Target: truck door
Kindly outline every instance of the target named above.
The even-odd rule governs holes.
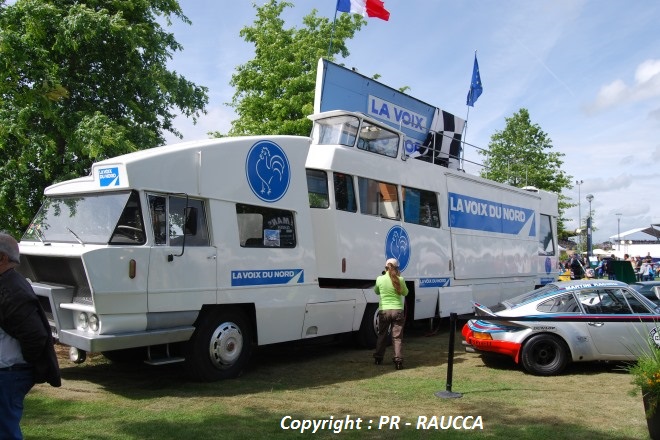
[[[149,194],[148,198],[154,242],[151,250],[148,283],[148,308],[150,312],[159,312],[193,310],[198,310],[202,305],[216,302],[216,270],[217,249],[211,243],[204,200],[192,199],[184,195],[167,195]]]
[[[442,298],[447,289],[451,289],[450,266],[451,251],[449,229],[442,225],[437,193],[407,186],[402,186],[402,195],[404,211],[404,226],[408,233],[412,255],[410,260],[415,262],[416,267],[410,269],[419,276],[419,283],[415,290],[414,319],[432,318],[436,316],[439,301],[443,303]],[[393,250],[392,255],[397,257]]]

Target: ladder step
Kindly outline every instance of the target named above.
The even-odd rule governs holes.
[[[156,366],[160,365],[164,365],[182,362],[185,361],[185,357],[166,357],[168,358],[163,358],[147,360],[145,362],[146,364]]]

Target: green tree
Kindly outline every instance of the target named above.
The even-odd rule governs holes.
[[[0,0],[0,118],[0,204],[3,214],[0,218],[0,228],[18,235],[26,227],[40,205],[44,187],[59,181],[88,174],[94,161],[137,150],[158,146],[164,142],[163,130],[179,135],[173,125],[174,109],[187,116],[198,117],[208,102],[207,89],[196,85],[165,67],[174,52],[182,49],[173,36],[159,24],[164,20],[168,25],[173,17],[190,24],[176,0],[134,0],[130,2],[118,0],[19,0],[11,6]]]
[[[236,88],[230,104],[239,116],[233,123],[228,135],[270,134],[309,135],[312,123],[306,117],[313,112],[313,106],[317,64],[320,57],[328,57],[329,47],[331,60],[336,54],[346,58],[349,53],[345,44],[366,22],[361,16],[353,14],[338,14],[334,29],[332,21],[325,17],[318,17],[315,9],[303,18],[304,28],[284,28],[284,20],[280,17],[285,8],[293,7],[291,2],[271,0],[259,7],[255,6],[257,16],[253,24],[242,29],[239,35],[255,46],[255,55],[253,59],[237,67],[230,84]],[[211,134],[218,137],[223,135],[216,132]],[[333,38],[330,46],[331,34]]]
[[[506,126],[504,130],[498,131],[492,136],[487,150],[479,150],[480,154],[486,156],[481,176],[486,178],[518,187],[531,186],[548,191],[557,193],[559,197],[559,213],[558,230],[563,231],[563,212],[568,208],[573,206],[563,194],[566,189],[570,189],[572,176],[567,175],[561,168],[563,164],[563,153],[552,151],[552,141],[539,125],[532,123],[527,109],[522,108],[510,118],[505,118]]]

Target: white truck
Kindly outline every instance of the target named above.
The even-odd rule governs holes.
[[[397,257],[410,291],[406,304],[408,319],[426,319],[472,312],[472,300],[487,306],[556,279],[557,247],[557,195],[542,191],[517,189],[411,157],[405,149],[405,134],[363,113],[333,110],[314,114],[312,137],[270,136],[211,139],[149,149],[94,163],[89,176],[55,184],[45,190],[45,202],[20,241],[21,271],[29,280],[48,314],[55,338],[71,348],[72,360],[84,361],[86,352],[101,352],[113,360],[140,356],[153,364],[182,361],[192,377],[205,381],[236,377],[247,363],[252,346],[352,333],[363,347],[372,347],[376,343],[378,298],[371,289],[387,258]]]

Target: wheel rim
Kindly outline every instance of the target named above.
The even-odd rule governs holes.
[[[538,365],[546,366],[551,364],[556,361],[557,355],[557,347],[553,344],[547,343],[539,344],[534,350],[534,355],[533,357]]]
[[[214,366],[219,369],[225,369],[230,367],[236,363],[242,352],[243,348],[243,337],[240,329],[234,322],[224,322],[217,327],[210,340],[209,350],[210,358]]]
[[[379,311],[380,310],[376,309],[373,319],[373,328],[377,336],[378,335],[380,334],[381,326],[382,325],[379,316]],[[391,329],[388,327],[387,331],[388,335],[391,333]]]

